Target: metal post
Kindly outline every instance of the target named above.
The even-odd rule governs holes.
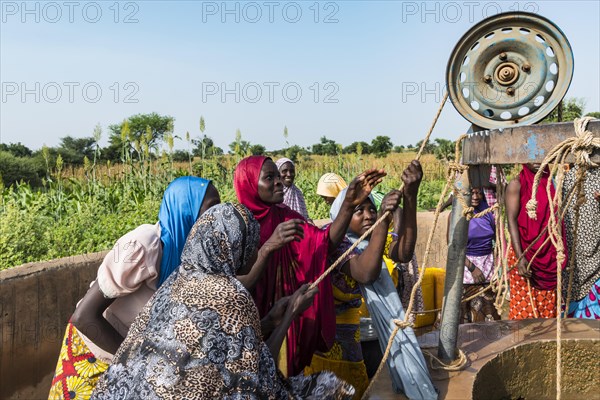
[[[442,309],[442,320],[439,337],[438,356],[443,362],[453,362],[457,357],[457,350],[458,329],[463,289],[463,280],[466,248],[468,236],[468,229],[469,223],[463,215],[463,207],[454,195],[449,232],[449,242],[444,293],[444,299]],[[457,183],[458,190],[462,192],[469,205],[471,196],[468,173],[464,172]]]

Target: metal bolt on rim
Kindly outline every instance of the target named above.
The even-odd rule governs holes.
[[[574,66],[573,54],[569,42],[561,30],[551,21],[538,15],[524,12],[509,12],[487,18],[472,28],[459,40],[449,59],[446,74],[446,81],[450,98],[457,111],[470,122],[483,128],[492,129],[528,125],[540,121],[554,109],[566,94],[572,78]]]

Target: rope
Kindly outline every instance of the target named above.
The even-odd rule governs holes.
[[[443,189],[437,204],[436,211],[434,215],[433,226],[429,233],[428,239],[426,245],[423,260],[423,268],[421,268],[418,279],[412,287],[410,299],[405,314],[404,321],[394,320],[396,327],[389,338],[384,355],[377,370],[364,393],[362,399],[366,399],[373,385],[386,362],[395,337],[399,329],[403,329],[411,325],[408,321],[413,310],[415,296],[418,289],[421,285],[425,273],[428,258],[438,220],[446,194],[452,183],[455,178],[456,173],[463,173],[468,167],[459,164],[458,161],[460,158],[460,146],[462,142],[467,136],[466,134],[460,136],[457,140],[455,146],[455,161],[449,163],[446,184]]]
[[[505,242],[501,240],[497,241],[496,245],[494,250],[499,252],[504,257],[494,257],[497,262],[491,280],[490,284],[473,295],[461,300],[461,304],[467,302],[475,298],[491,289],[497,293],[497,299],[495,305],[500,315],[502,310],[502,305],[505,294],[500,291],[508,291],[508,272],[517,267],[518,263],[524,256],[541,238],[546,232],[549,226],[546,226],[540,233],[528,246],[517,259],[514,265],[509,267],[507,264],[507,255],[508,249]],[[502,219],[500,213],[496,213],[496,234],[498,238],[504,233],[504,227],[500,228]],[[424,314],[442,311],[442,308],[419,311],[411,311],[412,314]],[[575,186],[568,193],[566,204],[569,204],[575,194]],[[539,247],[528,263],[527,269],[530,269],[532,263],[539,253]],[[503,204],[503,191],[497,191],[501,194],[498,198],[497,204]],[[568,208],[563,207],[561,215],[562,220]],[[530,301],[533,307],[534,303],[532,297],[530,287],[529,288]],[[540,248],[543,248],[550,239],[546,239]],[[534,315],[537,319],[537,313],[534,307]],[[501,278],[499,278],[501,269],[503,273]],[[475,214],[472,218],[478,218]],[[487,208],[482,213],[488,210]]]
[[[350,254],[354,251],[354,249],[374,231],[376,227],[386,220],[391,213],[386,211],[358,240],[348,249],[317,279],[309,286],[309,290],[317,286],[327,276]],[[445,93],[437,112],[432,122],[432,124],[421,145],[415,160],[419,160],[438,120],[444,106],[448,98],[448,93]],[[399,189],[401,191],[403,188],[404,184],[402,183]]]
[[[459,371],[463,369],[467,365],[468,359],[466,355],[462,350],[458,349],[458,358],[452,362],[448,364],[445,363],[441,360],[432,354],[428,352],[422,352],[430,357],[430,366],[432,370],[437,370],[442,369],[446,371]],[[440,365],[439,367],[434,365],[432,361],[436,361]]]
[[[574,154],[579,170],[575,186],[578,196],[575,212],[576,212],[575,239],[577,235],[577,226],[579,215],[579,208],[581,201],[581,187],[587,168],[598,166],[590,160],[590,154],[596,149],[600,148],[600,138],[596,138],[591,132],[586,130],[588,122],[594,118],[588,117],[574,120],[575,136],[567,139],[553,148],[543,161],[535,176],[531,199],[527,203],[527,211],[530,218],[536,219],[537,202],[535,198],[541,176],[548,165],[552,162],[551,176],[556,175],[557,188],[553,198],[550,189],[553,181],[549,179],[546,189],[550,207],[550,217],[548,226],[549,238],[557,251],[557,330],[556,334],[557,346],[557,355],[556,372],[557,376],[556,393],[557,400],[561,400],[562,390],[562,360],[561,356],[562,346],[562,266],[565,259],[564,246],[562,235],[562,223],[564,215],[554,210],[562,210],[562,191],[564,180],[564,168],[562,168],[568,154]],[[570,294],[574,261],[574,255],[572,255],[569,265],[570,272],[567,301],[570,301]],[[569,304],[566,304],[567,313]]]
[[[387,347],[379,366],[369,385],[365,391],[362,398],[366,399],[374,383],[386,362],[392,347],[393,341],[399,330],[411,326],[411,324],[408,320],[411,314],[417,289],[420,285],[426,268],[422,268],[419,278],[413,287],[404,320],[401,321],[396,319],[393,321],[396,326],[391,335],[388,341]],[[310,285],[310,289],[316,286],[332,271],[367,237],[372,233],[374,229],[388,217],[390,213],[386,211],[373,225],[316,280]],[[448,98],[448,93],[445,93],[437,112],[416,156],[416,160],[419,160],[430,137]],[[427,245],[424,260],[426,260],[431,244],[433,233],[441,208],[442,202],[449,186],[449,178],[438,205],[434,222],[434,229],[430,232],[430,236]],[[456,143],[455,153],[458,164],[458,159],[460,144],[462,140],[467,135],[463,135]],[[402,184],[399,190],[402,190],[404,185]],[[448,176],[450,179],[451,174],[449,171]]]

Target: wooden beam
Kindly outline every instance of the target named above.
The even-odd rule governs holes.
[[[575,135],[574,127],[572,122],[544,124],[477,132],[469,135],[463,144],[463,164],[469,165],[486,164],[507,164],[530,163],[541,163],[550,150],[566,139]],[[588,123],[587,129],[597,137],[600,137],[600,120],[593,120]],[[592,161],[600,163],[600,150],[592,153]],[[574,162],[573,158],[569,157],[566,162]]]

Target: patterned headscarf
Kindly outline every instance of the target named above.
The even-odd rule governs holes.
[[[307,209],[304,197],[302,191],[293,183],[289,187],[284,185],[283,189],[284,193],[284,198],[283,203],[292,209],[302,215],[305,219],[309,218]],[[288,158],[283,157],[277,160],[275,164],[279,171],[284,164],[289,163],[294,166],[293,161]]]
[[[113,363],[101,378],[93,394],[93,399],[142,398],[174,398],[197,399],[230,398],[258,398],[271,399],[307,397],[322,398],[349,398],[354,393],[353,388],[329,372],[307,377],[294,377],[286,383],[277,370],[274,358],[263,341],[257,309],[251,296],[233,274],[249,260],[258,245],[260,227],[251,212],[242,205],[222,204],[211,208],[200,218],[191,231],[183,253],[181,267],[158,290],[135,320],[126,338],[115,355]]]
[[[190,232],[181,257],[182,270],[196,270],[208,274],[222,274],[228,276],[234,276],[237,270],[241,265],[245,265],[258,246],[260,226],[250,211],[241,204],[225,204],[213,207],[194,226]]]

